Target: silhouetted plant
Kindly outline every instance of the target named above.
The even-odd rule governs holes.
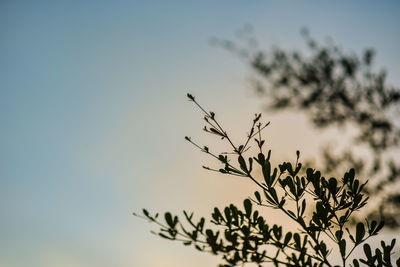
[[[374,218],[380,217],[386,221],[387,225],[393,228],[400,226],[400,194],[398,190],[394,192],[386,189],[399,188],[400,174],[400,164],[393,156],[393,150],[399,152],[400,124],[395,118],[399,118],[400,98],[400,89],[386,83],[386,71],[374,71],[373,65],[375,54],[373,49],[366,49],[361,56],[354,54],[347,54],[331,41],[321,45],[311,37],[306,29],[302,33],[310,53],[306,55],[298,51],[291,51],[275,48],[266,52],[254,46],[255,42],[249,28],[241,33],[241,38],[247,41],[244,48],[231,41],[213,39],[218,44],[240,55],[259,74],[255,81],[255,89],[259,96],[264,96],[269,110],[280,111],[287,109],[299,111],[303,111],[317,128],[325,128],[329,126],[338,126],[351,123],[357,129],[359,134],[353,141],[354,145],[343,152],[338,156],[333,153],[331,147],[322,147],[324,162],[321,169],[329,175],[336,175],[351,167],[356,167],[357,172],[374,179],[374,186],[367,186],[366,189],[370,197],[379,202],[378,208],[369,211],[369,217]],[[369,152],[363,158],[357,158],[353,152],[355,145],[366,145]]]
[[[233,150],[222,153],[214,153],[208,147],[198,145],[189,137],[184,138],[203,152],[215,158],[221,165],[221,169],[203,168],[224,174],[237,176],[249,179],[258,186],[259,190],[255,192],[254,196],[244,200],[242,210],[232,204],[223,209],[215,208],[211,216],[212,229],[207,227],[205,217],[195,221],[193,213],[183,212],[185,218],[181,219],[167,211],[162,218],[157,214],[153,215],[143,208],[143,215],[136,215],[156,224],[160,227],[159,236],[166,239],[183,242],[186,246],[192,245],[200,251],[213,253],[221,256],[225,263],[219,266],[235,266],[247,263],[257,263],[259,267],[264,263],[272,263],[276,266],[333,266],[328,256],[333,250],[337,250],[345,267],[355,249],[363,243],[364,257],[360,259],[353,259],[350,266],[358,266],[362,263],[368,266],[393,266],[392,251],[395,245],[395,238],[389,245],[382,241],[381,246],[373,252],[366,242],[370,237],[377,235],[384,225],[383,221],[367,220],[363,222],[358,221],[354,229],[349,223],[353,215],[367,204],[368,198],[363,191],[366,185],[355,177],[355,170],[351,169],[340,179],[332,177],[328,179],[322,176],[321,172],[310,168],[304,171],[299,161],[300,151],[295,152],[297,157],[295,164],[284,162],[276,167],[271,164],[271,150],[266,152],[264,147],[265,141],[262,137],[262,131],[270,123],[261,123],[261,114],[255,114],[246,140],[240,145],[235,144],[216,118],[216,114],[205,110],[192,95],[188,94],[189,100],[194,102],[204,113],[205,131],[227,141]],[[277,209],[298,225],[298,230],[293,232],[289,231],[284,232],[283,227],[275,224],[271,226],[253,205],[265,208]],[[256,144],[258,152],[256,156],[246,155],[251,142]],[[329,239],[336,246],[330,249],[324,239]],[[400,266],[400,258],[395,262]],[[254,173],[260,173],[261,179]]]

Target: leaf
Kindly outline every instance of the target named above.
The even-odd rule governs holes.
[[[251,216],[252,208],[252,204],[250,200],[249,199],[245,199],[244,202],[244,207],[246,212],[246,216],[249,218]]]
[[[168,236],[162,233],[159,233],[157,234],[163,238],[171,240],[174,240],[174,238]]]
[[[373,234],[376,228],[377,224],[377,223],[374,219],[369,226],[368,232],[370,235],[374,235]]]
[[[376,234],[382,229],[384,225],[384,221],[381,221],[377,227],[374,232],[374,234]]]
[[[253,165],[253,159],[251,158],[249,158],[249,173],[253,172],[252,171]]]
[[[270,204],[277,204],[277,202],[271,197],[267,191],[264,191],[264,194],[267,200]]]
[[[295,186],[293,180],[289,177],[287,177],[287,184],[289,188],[290,191],[295,198],[296,195],[296,191]]]
[[[270,176],[271,165],[269,161],[267,161],[262,164],[262,171],[264,179],[267,185],[269,186],[271,185],[271,181]]]
[[[310,168],[309,167],[306,171],[306,177],[309,182],[312,182],[313,180],[313,174],[314,170]]]
[[[287,210],[287,211],[289,214],[293,219],[297,219],[295,214],[290,210]],[[282,199],[282,201],[283,201],[283,200]]]
[[[241,155],[238,157],[238,161],[240,165],[240,168],[246,173],[248,173],[247,167],[244,159]]]
[[[278,203],[278,199],[276,191],[274,188],[270,188],[269,193],[270,191],[271,195],[275,201],[277,203]]]
[[[277,225],[274,225],[272,229],[275,237],[276,237],[277,240],[280,240],[282,237],[282,227],[278,227]]]
[[[382,252],[377,248],[376,247],[375,254],[376,259],[377,257],[378,262],[378,266],[382,266]]]
[[[195,99],[195,98],[192,94],[188,93],[187,92],[187,97],[188,97],[190,101],[194,101]]]
[[[143,214],[147,217],[149,217],[149,212],[145,209],[141,210],[143,211]]]
[[[352,185],[354,180],[355,172],[354,168],[352,168],[347,172],[345,173],[344,178],[344,183],[347,184],[347,182],[350,182],[350,185]]]
[[[301,162],[300,164],[299,162],[295,170],[295,174],[296,176],[299,172],[302,166]]]
[[[269,162],[271,155],[271,150],[269,150],[267,155],[267,159]],[[268,124],[269,124],[269,123],[268,122]]]
[[[278,207],[281,208],[283,207],[286,201],[283,197],[279,203]]]
[[[396,239],[392,239],[390,247],[392,250],[394,248],[396,241]]]
[[[359,188],[359,181],[357,180],[355,180],[353,184],[353,189],[352,187],[353,192],[357,193]]]
[[[297,219],[299,224],[304,228],[306,228],[306,225],[304,220],[303,217],[298,217]]]
[[[301,246],[300,235],[298,233],[294,233],[293,237],[294,239],[296,248],[300,248]]]
[[[164,216],[166,221],[168,225],[172,228],[174,227],[174,225],[171,213],[167,212],[166,212]]]
[[[284,246],[286,246],[290,241],[292,237],[292,233],[290,232],[288,232],[285,237],[284,242]]]
[[[228,166],[230,165],[226,164],[225,169],[226,171],[231,172],[242,175],[244,175],[243,172],[237,170],[230,167]]]
[[[257,162],[261,165],[265,163],[265,157],[263,153],[259,153],[258,155],[258,159]]]
[[[286,168],[288,171],[290,175],[290,176],[294,177],[295,176],[295,172],[293,171],[291,163],[287,162],[286,164]]]
[[[257,190],[254,194],[259,204],[261,204],[261,202],[262,202],[260,193],[259,193]]]
[[[258,211],[254,211],[253,216],[253,221],[256,222],[257,222],[257,221],[259,217]]]
[[[337,230],[335,233],[336,238],[337,240],[341,240],[343,235],[343,231],[341,230]]]
[[[214,128],[210,127],[209,130],[213,133],[220,136],[224,136],[222,133]]]
[[[214,236],[213,233],[214,232],[210,229],[207,229],[205,233],[206,233],[207,237],[211,239],[212,240]]]
[[[340,251],[340,252],[343,258],[344,256],[345,258],[346,250],[346,243],[345,239],[341,239],[339,243]]]
[[[363,223],[362,224],[361,222],[357,224],[356,229],[356,243],[359,244],[362,240],[365,234],[365,229]]]
[[[306,203],[305,199],[303,199],[301,207],[301,215],[300,213],[301,217],[304,213],[306,208]]]
[[[232,219],[231,214],[231,212],[229,208],[227,206],[224,210],[225,217],[227,221],[227,224],[230,224]]]
[[[332,177],[333,178],[330,178],[328,183],[329,189],[330,192],[334,195],[336,194],[337,190],[336,191],[337,185],[337,181],[336,179]]]
[[[219,155],[218,158],[221,162],[227,164],[228,163],[227,156],[221,155]]]
[[[364,244],[363,249],[366,256],[368,260],[368,261],[372,260],[372,253],[371,248],[369,244]]]
[[[271,175],[270,179],[271,177],[270,182],[271,187],[274,183],[277,177],[277,168],[274,168],[272,176]]]

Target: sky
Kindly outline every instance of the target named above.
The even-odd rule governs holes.
[[[191,92],[208,108],[215,111],[238,138],[244,137],[243,125],[247,125],[255,112],[262,112],[262,104],[252,93],[249,79],[251,72],[244,62],[231,53],[209,44],[212,37],[235,40],[235,32],[248,24],[252,25],[259,43],[267,48],[276,45],[286,48],[304,48],[299,31],[305,26],[318,41],[330,36],[348,51],[358,51],[373,46],[378,52],[376,64],[389,70],[389,81],[398,85],[400,65],[399,1],[391,1],[228,1],[12,1],[2,0],[0,4],[0,267],[101,266],[215,266],[219,261],[214,257],[157,237],[149,233],[156,227],[132,215],[145,207],[154,212],[194,210],[201,216],[207,215],[214,206],[237,202],[251,194],[255,188],[250,182],[206,172],[200,166],[213,162],[183,140],[186,134],[211,146],[219,141],[203,135],[201,113],[186,99],[186,93]],[[317,147],[306,120],[298,114],[266,115],[271,122],[267,135],[277,158],[288,159],[299,149],[310,156]],[[298,126],[295,132],[287,131],[288,122]],[[324,134],[317,136],[323,142]]]

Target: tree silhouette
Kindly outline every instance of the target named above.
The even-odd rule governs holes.
[[[352,266],[358,266],[362,263],[368,266],[392,266],[393,260],[391,256],[396,241],[394,238],[389,245],[381,241],[381,247],[373,251],[366,241],[371,237],[378,234],[385,223],[366,219],[364,223],[358,220],[354,229],[349,224],[352,216],[367,204],[368,198],[364,191],[366,184],[355,177],[355,170],[351,169],[344,174],[341,179],[323,177],[320,171],[310,168],[304,169],[299,161],[300,151],[296,152],[296,163],[284,162],[276,167],[271,164],[271,150],[265,151],[262,131],[270,124],[261,122],[261,115],[256,113],[246,139],[240,144],[235,144],[216,118],[216,114],[203,108],[192,95],[188,94],[189,100],[195,103],[203,113],[206,124],[203,130],[229,143],[232,151],[216,153],[206,146],[200,146],[189,137],[184,138],[203,152],[215,158],[221,165],[221,169],[204,168],[208,170],[249,179],[258,186],[259,190],[243,202],[244,209],[240,209],[232,204],[221,210],[215,207],[211,221],[213,228],[207,228],[205,217],[195,221],[193,213],[184,212],[184,220],[166,211],[162,220],[158,214],[151,214],[143,208],[143,215],[136,215],[156,224],[160,227],[158,235],[166,239],[183,242],[186,246],[192,245],[200,251],[209,252],[221,256],[225,263],[219,266],[234,266],[255,263],[260,267],[264,263],[271,263],[275,266],[333,266],[329,257],[332,250],[337,250],[343,266],[349,263],[354,249],[363,244],[364,256],[359,259],[353,259]],[[283,231],[283,227],[276,225],[270,226],[267,221],[253,206],[277,209],[298,225],[297,231]],[[258,152],[253,156],[249,155],[249,145],[254,142]],[[329,247],[327,241],[333,244],[333,248]],[[395,263],[400,266],[400,258]]]
[[[327,146],[321,148],[323,160],[321,170],[328,175],[338,175],[350,167],[354,167],[361,177],[370,177],[373,183],[367,185],[365,190],[378,206],[368,210],[368,216],[375,219],[382,218],[389,227],[396,228],[400,226],[400,162],[392,155],[399,154],[400,126],[399,118],[400,98],[400,89],[386,83],[387,72],[383,70],[375,71],[373,66],[375,54],[374,49],[366,49],[361,56],[354,53],[346,53],[331,41],[321,44],[311,38],[307,30],[301,30],[309,51],[305,54],[298,51],[285,50],[276,48],[266,51],[255,46],[255,42],[251,32],[251,28],[247,27],[238,34],[245,43],[240,45],[232,41],[213,39],[213,42],[243,57],[246,61],[257,74],[254,87],[259,96],[264,98],[269,109],[275,111],[291,110],[302,112],[308,116],[316,128],[338,127],[345,125],[350,125],[356,129],[359,135],[354,138],[352,146],[348,148],[339,155],[333,153],[331,147]],[[368,150],[363,157],[355,156],[354,149],[361,146]]]

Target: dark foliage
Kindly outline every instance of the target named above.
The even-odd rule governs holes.
[[[242,144],[236,146],[217,120],[215,113],[207,111],[199,105],[195,98],[189,94],[189,100],[194,102],[205,114],[204,119],[207,124],[204,128],[205,131],[227,141],[233,149],[224,153],[213,153],[208,147],[199,145],[188,137],[184,138],[205,153],[215,158],[221,165],[221,169],[204,168],[224,174],[237,176],[248,179],[255,183],[259,189],[254,196],[244,200],[242,210],[232,204],[222,209],[215,208],[211,216],[212,229],[207,227],[205,217],[195,221],[193,213],[183,212],[185,218],[181,219],[167,211],[162,220],[158,214],[152,215],[144,208],[143,215],[136,215],[157,224],[160,228],[158,235],[163,238],[182,242],[187,246],[193,245],[197,250],[220,255],[225,262],[219,266],[236,266],[251,262],[260,266],[264,263],[271,263],[275,266],[332,266],[329,256],[332,250],[337,250],[342,262],[342,266],[346,266],[355,248],[363,244],[364,258],[352,260],[351,266],[358,266],[362,263],[368,266],[393,266],[392,251],[395,245],[395,239],[389,244],[381,243],[382,247],[372,251],[370,246],[365,242],[371,237],[377,235],[384,225],[383,221],[379,222],[373,220],[357,221],[354,228],[349,223],[354,214],[367,204],[368,198],[364,191],[366,184],[355,178],[355,170],[351,169],[339,179],[332,177],[328,179],[322,176],[321,172],[310,168],[304,169],[299,161],[300,151],[296,151],[296,163],[284,162],[276,167],[271,164],[271,150],[265,152],[264,146],[265,142],[260,132],[270,123],[261,123],[261,114],[255,114],[248,136]],[[254,205],[264,208],[272,208],[280,211],[297,224],[297,231],[284,231],[282,226],[268,224],[268,220],[261,215]],[[259,151],[256,156],[247,156],[248,148],[253,141]],[[329,248],[325,240],[329,239],[336,246]],[[400,257],[396,263],[400,265]],[[262,177],[256,177],[258,173]]]
[[[302,34],[309,50],[307,54],[296,51],[289,51],[277,48],[265,51],[254,46],[244,45],[245,49],[230,41],[213,40],[218,44],[242,56],[251,67],[258,75],[255,84],[255,89],[260,96],[264,97],[269,110],[279,111],[287,109],[304,112],[310,119],[315,127],[320,128],[350,124],[358,130],[359,135],[354,139],[353,146],[344,151],[341,156],[335,155],[330,147],[321,148],[325,163],[321,168],[328,175],[336,175],[351,167],[357,167],[357,172],[373,179],[375,186],[367,187],[368,193],[375,201],[379,201],[378,210],[369,210],[370,217],[382,217],[391,228],[400,227],[400,193],[386,190],[400,185],[400,164],[393,156],[393,151],[399,152],[400,128],[399,115],[400,101],[400,89],[387,84],[386,79],[387,75],[385,71],[375,71],[373,67],[375,53],[374,49],[367,49],[360,55],[346,53],[331,41],[321,44],[310,37],[307,30],[303,30]],[[353,151],[357,145],[362,145],[370,151],[362,158],[355,158]],[[241,35],[248,45],[256,43],[249,32],[244,31]]]

